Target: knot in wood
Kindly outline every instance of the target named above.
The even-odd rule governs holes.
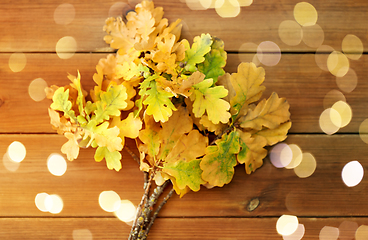
[[[1,97],[0,100],[0,108],[4,103],[4,101]]]
[[[257,197],[253,198],[248,202],[248,203],[246,208],[248,212],[252,212],[253,211],[259,206],[260,202],[259,198]]]

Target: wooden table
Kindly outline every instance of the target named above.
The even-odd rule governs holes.
[[[289,100],[293,126],[285,143],[296,144],[305,152],[311,153],[317,161],[316,171],[309,178],[298,178],[293,170],[273,167],[267,156],[262,167],[251,175],[246,175],[243,166],[238,166],[233,181],[222,188],[202,189],[197,193],[189,193],[181,199],[175,195],[165,206],[150,234],[150,239],[283,239],[276,231],[276,223],[280,216],[285,214],[297,216],[305,228],[304,239],[318,239],[321,231],[325,226],[340,228],[340,239],[353,239],[358,227],[368,223],[367,176],[356,187],[347,187],[342,180],[341,173],[343,166],[353,160],[358,160],[366,171],[368,164],[368,146],[359,137],[359,127],[368,116],[367,47],[368,2],[363,0],[350,1],[346,0],[309,1],[318,12],[318,23],[324,34],[323,45],[328,45],[337,51],[342,51],[342,41],[347,34],[353,34],[363,42],[364,54],[357,60],[349,60],[351,69],[355,71],[358,83],[352,92],[342,91],[336,82],[336,76],[319,68],[314,57],[327,57],[328,52],[317,51],[318,29],[308,33],[315,47],[310,47],[302,41],[294,46],[287,45],[279,35],[279,25],[286,20],[295,21],[293,10],[298,0],[255,0],[251,6],[241,8],[240,14],[234,18],[221,18],[214,9],[200,10],[191,10],[184,2],[157,0],[154,5],[164,7],[165,15],[171,22],[180,17],[184,23],[182,37],[189,39],[205,31],[224,40],[228,56],[227,72],[234,72],[241,59],[253,59],[255,48],[245,48],[242,44],[252,42],[255,46],[265,41],[271,41],[277,44],[282,52],[280,62],[274,66],[259,65],[266,69],[266,98],[273,91]],[[117,14],[124,4],[116,5],[111,0],[73,1],[71,9],[75,9],[75,14],[57,15],[56,8],[65,2],[56,0],[46,1],[4,1],[0,2],[0,22],[2,31],[0,37],[0,158],[5,154],[10,143],[17,141],[23,143],[27,151],[26,158],[13,173],[0,164],[0,239],[74,239],[83,239],[77,237],[78,233],[87,233],[95,239],[125,239],[131,227],[118,220],[113,214],[103,211],[97,202],[101,191],[112,190],[137,205],[143,192],[142,186],[143,176],[139,171],[136,163],[127,154],[123,154],[123,169],[119,172],[108,170],[104,163],[96,163],[93,159],[94,149],[82,149],[78,159],[69,163],[65,175],[57,177],[50,174],[45,163],[50,153],[59,153],[65,139],[52,130],[47,110],[50,103],[47,99],[37,102],[31,99],[28,93],[29,84],[36,78],[43,78],[50,85],[68,85],[67,73],[75,74],[80,70],[84,87],[89,90],[93,85],[92,77],[98,60],[111,52],[103,40],[102,26],[109,15]],[[327,135],[320,129],[319,118],[325,108],[324,103],[325,97],[331,90],[340,91],[345,97],[353,112],[352,121],[333,135]],[[35,206],[35,196],[42,192],[60,195],[65,206],[59,214],[43,213]],[[66,36],[72,36],[77,44],[76,53],[69,59],[60,59],[54,49],[59,39]],[[9,66],[9,60],[14,52],[24,54],[26,61],[24,69],[14,73]],[[249,203],[254,197],[260,200],[258,207],[252,211],[247,210]]]

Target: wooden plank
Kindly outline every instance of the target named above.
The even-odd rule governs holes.
[[[278,218],[183,218],[158,218],[149,234],[149,239],[234,239],[255,240],[253,239],[266,240],[278,240],[283,238],[276,232],[276,223]],[[3,239],[40,239],[72,239],[76,240],[81,239],[126,239],[131,227],[113,218],[0,218],[0,237]],[[304,225],[305,231],[303,239],[310,240],[319,239],[319,235],[321,231],[325,226],[337,228],[343,223],[348,222],[351,227],[346,229],[341,228],[340,237],[354,237],[356,231],[359,226],[368,224],[368,218],[299,218],[299,223]]]
[[[366,170],[367,162],[368,148],[357,135],[337,135],[328,137],[324,135],[301,135],[290,135],[286,142],[290,144],[297,144],[304,152],[308,152],[315,156],[318,168],[310,178],[300,179],[295,175],[293,170],[275,168],[267,158],[264,162],[264,166],[251,175],[246,175],[243,166],[237,166],[232,182],[222,188],[207,189],[203,188],[197,193],[190,193],[181,198],[174,196],[167,204],[160,215],[164,217],[218,217],[235,216],[240,217],[279,216],[283,214],[293,214],[299,216],[368,216],[368,204],[365,199],[368,182],[366,176],[358,186],[352,188],[346,187],[341,178],[341,172],[344,165],[350,161],[355,160],[359,161]],[[27,149],[27,156],[14,173],[9,171],[1,164],[0,169],[0,176],[2,200],[0,207],[0,216],[50,216],[50,213],[43,213],[36,208],[34,198],[39,193],[58,194],[64,201],[63,211],[56,216],[112,216],[112,214],[104,212],[98,204],[98,196],[102,191],[113,190],[119,194],[122,199],[128,199],[137,205],[143,192],[142,185],[143,174],[139,172],[137,165],[124,151],[123,168],[120,172],[109,171],[105,166],[105,162],[95,163],[93,159],[94,149],[83,149],[78,159],[73,162],[68,162],[68,170],[63,176],[57,177],[50,174],[46,166],[46,160],[51,153],[60,153],[61,145],[66,141],[63,136],[51,135],[30,135],[24,134],[18,135],[9,134],[0,136],[0,157],[4,154],[8,145],[13,141],[21,141]],[[258,198],[261,203],[252,213],[247,210],[248,203],[254,198]],[[132,147],[133,143],[129,141],[128,145]]]
[[[111,15],[116,15],[120,12],[124,12],[131,7],[122,7],[121,11],[113,7],[116,2],[111,0],[107,1],[100,0],[89,3],[82,1],[74,1],[72,5],[75,11],[75,16],[65,13],[64,17],[71,16],[72,23],[64,25],[58,25],[54,19],[54,12],[62,2],[57,0],[47,1],[23,1],[0,3],[0,23],[4,33],[0,39],[0,52],[55,52],[56,41],[65,36],[73,36],[77,43],[77,52],[95,52],[109,50],[103,40],[104,33],[102,28],[111,8],[116,9],[111,11]],[[221,18],[214,9],[210,9],[202,11],[191,10],[184,2],[158,0],[154,4],[164,8],[166,17],[172,22],[179,18],[184,21],[183,37],[190,40],[195,36],[207,31],[215,36],[222,38],[225,42],[227,50],[238,51],[243,43],[250,42],[258,44],[264,41],[273,41],[278,44],[282,51],[312,51],[316,49],[307,46],[303,42],[296,46],[289,46],[282,42],[278,34],[278,30],[280,23],[286,20],[294,20],[293,13],[294,6],[300,1],[293,0],[271,1],[262,0],[256,1],[249,7],[242,7],[239,15],[235,18]],[[367,20],[368,3],[364,0],[350,1],[346,0],[340,1],[324,1],[312,0],[308,2],[314,6],[318,13],[318,23],[324,31],[324,44],[330,45],[337,50],[341,49],[341,42],[347,34],[357,35],[362,41],[366,43],[366,29],[364,24]],[[128,1],[134,6],[137,1]],[[363,48],[367,49],[365,43]]]
[[[0,81],[0,133],[17,133],[21,132],[36,133],[54,133],[50,125],[47,109],[52,101],[46,99],[40,102],[33,101],[28,94],[28,86],[34,78],[43,78],[49,86],[55,84],[61,86],[71,83],[66,77],[69,72],[76,76],[78,68],[82,76],[82,84],[86,90],[92,89],[94,85],[92,77],[95,72],[95,67],[100,58],[106,57],[106,54],[77,54],[69,60],[61,60],[54,54],[26,54],[27,63],[23,71],[15,73],[9,69],[8,64],[10,54],[0,54],[0,70],[2,74],[2,81]],[[333,90],[340,90],[336,82],[336,77],[330,73],[322,70],[316,65],[313,54],[283,54],[279,63],[272,67],[265,67],[266,79],[264,83],[267,88],[263,96],[268,98],[273,91],[278,93],[280,97],[286,97],[290,104],[291,117],[293,124],[290,132],[297,133],[322,133],[319,124],[319,118],[324,109],[324,99],[327,93]],[[368,117],[366,109],[368,105],[368,99],[366,95],[368,88],[367,82],[363,80],[368,73],[366,66],[368,59],[366,54],[359,61],[351,61],[350,66],[357,73],[357,87],[350,93],[343,92],[353,111],[353,117],[351,123],[339,132],[357,132],[361,123]],[[229,54],[226,70],[231,73],[236,72],[240,59],[247,60],[252,59],[253,54]]]

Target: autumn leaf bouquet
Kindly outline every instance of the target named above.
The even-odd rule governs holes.
[[[117,50],[116,54],[111,54],[99,61],[93,79],[96,85],[88,92],[82,88],[79,71],[77,76],[69,75],[70,85],[62,87],[52,86],[46,90],[52,101],[49,111],[52,127],[69,140],[60,148],[70,161],[77,159],[80,147],[91,147],[96,149],[94,157],[97,163],[105,159],[108,168],[118,171],[122,168],[122,150],[124,149],[136,159],[145,177],[144,191],[142,200],[137,209],[137,215],[132,227],[129,239],[145,239],[159,211],[174,191],[181,197],[190,191],[199,191],[202,185],[209,187],[220,187],[231,182],[234,174],[234,167],[239,164],[244,164],[246,173],[250,174],[262,165],[267,153],[266,146],[270,146],[284,140],[291,125],[288,101],[274,93],[267,99],[260,100],[264,89],[265,70],[250,63],[240,63],[236,73],[229,74],[224,71],[227,58],[223,41],[209,34],[204,34],[195,37],[191,43],[185,39],[180,39],[181,27],[180,20],[170,23],[163,16],[163,8],[154,6],[152,1],[143,1],[123,18],[108,18],[103,29],[107,34],[103,39],[113,48]],[[125,146],[125,138],[134,139],[139,153],[138,157]],[[157,200],[167,186],[172,186],[172,190],[157,207]]]

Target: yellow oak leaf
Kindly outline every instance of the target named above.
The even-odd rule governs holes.
[[[266,139],[258,136],[253,137],[250,133],[246,132],[243,132],[238,130],[240,138],[240,143],[241,149],[237,156],[237,161],[242,164],[244,163],[245,165],[245,169],[247,174],[250,174],[263,165],[263,160],[267,155],[267,150],[263,147],[265,147],[267,143]]]
[[[234,86],[233,88],[230,78],[231,80],[231,75],[229,73],[225,73],[224,75],[218,77],[218,82],[217,80],[216,85],[223,86],[228,90],[228,95],[225,97],[223,99],[230,103],[231,99],[236,96],[236,92],[234,88]],[[232,114],[236,114],[235,112]]]
[[[75,132],[78,125],[77,124],[73,124],[64,117],[63,115],[61,118],[59,112],[56,111],[50,108],[48,109],[50,120],[50,122],[53,128],[53,129],[57,130],[58,135],[59,134],[63,134],[66,132]]]
[[[94,131],[94,136],[95,144],[100,147],[105,147],[111,152],[117,151],[121,151],[123,147],[123,139],[119,137],[120,131],[118,127],[116,126],[109,128],[109,123],[107,122],[103,122],[103,123],[96,127]]]
[[[291,122],[287,122],[278,126],[277,128],[273,129],[264,129],[255,133],[254,135],[256,135],[259,137],[265,138],[266,141],[268,146],[271,146],[286,139],[287,137],[288,130],[289,130],[291,126]]]
[[[219,122],[226,123],[228,122],[231,115],[228,111],[230,108],[230,104],[226,101],[221,98],[228,96],[227,95],[228,91],[222,86],[212,86],[213,82],[213,79],[206,79],[201,82],[197,84],[193,85],[194,89],[192,95],[191,93],[190,98],[193,102],[193,111],[194,115],[198,118],[202,116],[206,112],[209,120],[213,122],[214,124],[218,124]]]
[[[272,93],[268,100],[264,99],[260,102],[258,104],[254,110],[250,110],[246,115],[239,118],[239,123],[242,128],[248,128],[257,130],[261,130],[264,127],[271,129],[278,127],[282,123],[287,122],[290,118],[289,105],[285,98],[279,98],[277,93]]]
[[[178,140],[169,153],[165,159],[165,163],[171,163],[179,161],[183,161],[186,162],[195,159],[199,158],[205,154],[205,150],[208,144],[208,138],[199,133],[198,130],[192,130],[186,135],[182,135]]]
[[[265,89],[265,86],[261,85],[263,83],[265,76],[265,72],[262,67],[258,67],[258,69],[254,63],[241,63],[238,67],[238,72],[231,75],[230,80],[233,87],[237,95],[231,98],[230,102],[231,106],[235,111],[237,113],[239,113],[241,109],[251,103],[259,100],[262,94]]]
[[[159,153],[161,141],[159,134],[161,127],[159,123],[155,121],[153,117],[149,115],[145,114],[144,118],[144,122],[145,128],[139,132],[139,138],[142,142],[141,146],[139,146],[140,150],[144,150],[147,154],[153,158],[155,158],[158,153]]]
[[[78,157],[79,153],[79,147],[80,149],[78,142],[82,137],[81,136],[78,132],[74,133],[69,132],[65,132],[64,135],[68,140],[65,144],[63,144],[61,148],[61,152],[67,155],[67,159],[70,161],[72,161]]]
[[[239,135],[238,131],[234,130],[228,134],[224,134],[221,139],[216,140],[216,146],[208,146],[205,151],[205,154],[200,164],[200,167],[203,171],[202,176],[203,180],[207,181],[210,185],[222,187],[224,184],[228,184],[232,179],[234,174],[234,168],[237,163],[236,154],[238,154],[240,150]]]
[[[133,138],[133,139],[138,137],[139,135],[139,131],[141,130],[142,126],[142,122],[140,118],[139,117],[135,118],[133,113],[131,111],[127,117],[126,119],[120,120],[120,117],[114,117],[112,123],[111,121],[110,127],[116,126],[120,129],[119,137],[123,139],[124,137]]]
[[[109,44],[112,48],[119,49],[118,51],[121,55],[125,54],[128,50],[134,46],[135,42],[135,37],[137,33],[137,29],[135,28],[128,28],[126,24],[124,22],[121,17],[116,18],[112,17],[111,17],[106,20],[105,25],[102,29],[109,34],[104,37],[105,42]]]
[[[148,10],[143,8],[138,12],[134,12],[132,11],[128,13],[126,17],[128,21],[127,25],[130,29],[134,28],[136,29],[136,33],[139,34],[142,39],[147,41],[149,37],[149,36],[154,30],[155,20],[152,15],[152,13]]]
[[[190,118],[188,110],[184,107],[179,107],[177,111],[176,110],[166,123],[161,123],[162,129],[159,134],[161,144],[161,148],[160,152],[159,159],[165,159],[169,152],[170,152],[181,136],[191,131],[193,127],[193,123],[191,118]]]

